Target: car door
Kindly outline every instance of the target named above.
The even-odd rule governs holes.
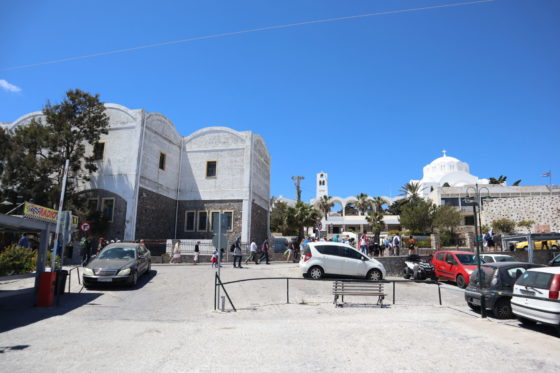
[[[336,245],[323,244],[315,246],[315,248],[322,256],[322,265],[325,273],[332,274],[342,274],[342,267],[344,260],[341,256],[340,251],[340,247]]]
[[[455,255],[451,253],[447,253],[446,260],[449,280],[450,279],[454,281],[459,273],[460,273],[459,262]]]
[[[342,247],[344,255],[343,274],[351,276],[365,276],[367,271],[367,264],[365,263],[364,256],[355,250],[347,247]]]
[[[446,253],[444,252],[438,252],[434,257],[434,268],[436,272],[436,276],[440,278],[448,278],[447,272],[447,264],[445,261]]]

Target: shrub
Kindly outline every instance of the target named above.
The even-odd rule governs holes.
[[[0,255],[0,276],[30,273],[35,269],[36,253],[34,250],[14,245],[10,245]]]

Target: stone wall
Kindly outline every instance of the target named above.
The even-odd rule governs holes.
[[[92,199],[97,199],[97,210],[101,210],[103,198],[114,198],[114,203],[113,218],[112,222],[108,223],[107,227],[103,232],[99,232],[96,227],[92,227],[93,229],[92,235],[96,237],[103,237],[108,240],[117,239],[124,240],[127,207],[127,201],[120,196],[110,191],[101,189],[95,189],[81,193],[87,200]]]
[[[227,211],[233,211],[232,231],[228,232],[224,232],[229,244],[233,242],[241,235],[242,227],[242,200],[194,200],[190,201],[180,201],[179,206],[177,238],[182,239],[212,239],[214,235],[208,224],[208,231],[202,232],[197,231],[191,232],[185,232],[185,211],[207,211],[209,218],[212,211],[218,211],[222,212]]]
[[[268,218],[269,212],[265,209],[253,202],[251,212],[251,219],[250,240],[255,239],[257,243],[263,243],[264,239],[268,237]]]
[[[175,200],[153,192],[141,187],[139,191],[135,237],[138,239],[153,238],[166,238],[174,236],[175,228],[175,222],[176,202]]]
[[[482,224],[490,226],[493,221],[502,218],[507,218],[517,222],[524,220],[533,220],[536,224],[543,225],[549,225],[551,233],[560,231],[560,195],[544,195],[521,197],[499,198],[484,201],[483,210],[481,214]],[[520,231],[526,233],[524,229]]]

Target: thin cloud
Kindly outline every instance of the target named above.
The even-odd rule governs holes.
[[[22,89],[18,87],[6,81],[7,80],[0,79],[0,88],[8,92],[14,92],[14,93],[22,91],[20,90]]]

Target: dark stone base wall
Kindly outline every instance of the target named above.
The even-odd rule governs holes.
[[[263,243],[264,239],[268,237],[268,216],[269,212],[265,209],[254,203],[252,203],[251,212],[251,224],[250,235],[249,239],[251,240],[255,239],[257,244]]]
[[[99,232],[96,227],[92,227],[93,231],[89,233],[95,238],[103,237],[107,240],[119,239],[123,241],[124,236],[126,217],[127,203],[125,199],[114,193],[103,189],[94,189],[83,192],[82,195],[87,199],[94,198],[98,199],[98,210],[102,210],[102,198],[114,198],[114,202],[113,221],[107,225],[107,227],[103,232]]]
[[[179,239],[211,239],[215,236],[211,230],[210,221],[208,223],[208,231],[202,232],[198,231],[190,232],[185,232],[185,211],[207,211],[210,220],[211,213],[213,211],[218,211],[222,212],[227,211],[233,211],[233,215],[232,232],[224,232],[229,244],[233,242],[241,235],[242,225],[242,200],[191,200],[189,201],[179,201],[179,207],[177,237]]]
[[[143,188],[140,188],[139,192],[135,235],[136,239],[155,238],[165,238],[174,236],[175,224],[176,200],[153,192]]]

